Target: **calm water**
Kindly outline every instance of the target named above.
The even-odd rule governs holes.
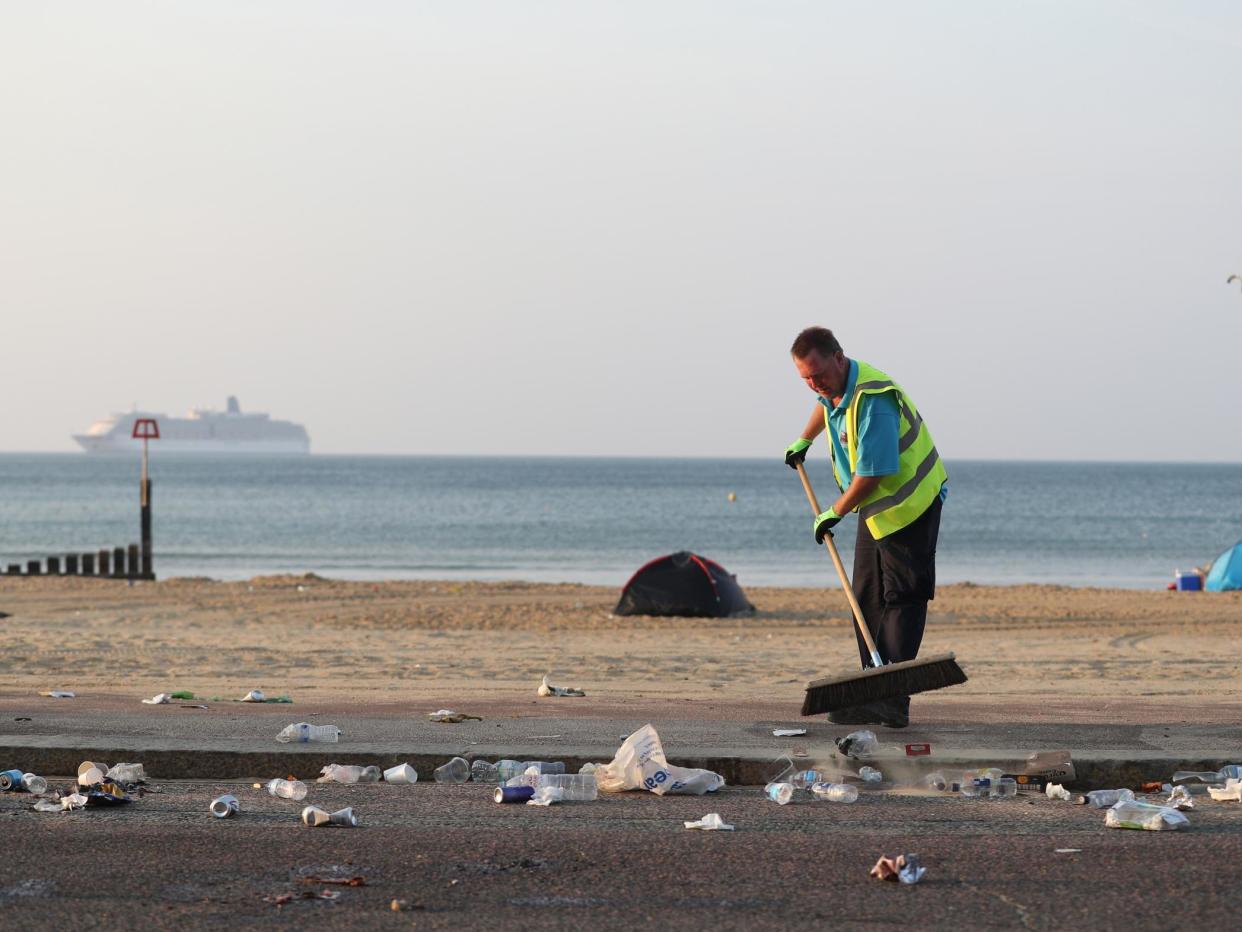
[[[831,563],[810,539],[809,509],[795,474],[777,460],[389,457],[315,457],[266,459],[165,457],[153,453],[155,568],[160,577],[186,574],[238,579],[261,573],[306,572],[345,578],[520,579],[622,585],[635,568],[655,555],[687,548],[720,561],[746,585],[836,585]],[[944,511],[938,561],[940,581],[1027,582],[1160,588],[1175,570],[1210,560],[1242,536],[1242,465],[1098,464],[983,462],[950,462],[951,494]],[[0,454],[0,563],[17,562],[53,554],[115,546],[138,540],[137,460],[81,455]],[[831,501],[829,467],[817,461],[811,472],[822,500]],[[851,517],[838,538],[848,564],[854,531]]]

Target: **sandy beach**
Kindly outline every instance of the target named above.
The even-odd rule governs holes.
[[[339,581],[281,575],[228,583],[196,578],[127,585],[117,581],[63,578],[0,580],[5,646],[0,662],[0,689],[11,695],[63,688],[94,694],[144,696],[185,688],[203,696],[238,696],[252,688],[314,701],[390,702],[531,695],[544,673],[602,700],[714,699],[728,702],[799,701],[806,680],[858,664],[845,599],[834,589],[752,588],[755,617],[726,619],[614,617],[615,589],[564,584]],[[933,605],[923,652],[955,651],[971,679],[967,684],[926,697],[923,702],[985,704],[990,699],[1032,698],[1032,715],[1047,701],[1092,711],[1116,702],[1227,708],[1242,699],[1236,659],[1242,652],[1242,593],[1211,594],[1030,586],[984,587],[966,584],[942,587]]]

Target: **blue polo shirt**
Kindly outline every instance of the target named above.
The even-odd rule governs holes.
[[[864,395],[859,404],[858,425],[857,474],[865,477],[888,476],[899,470],[899,449],[900,417],[897,404],[892,392]],[[833,456],[846,487],[853,481],[847,446],[847,413],[852,401],[858,377],[858,363],[851,358],[845,390],[839,405],[834,407],[830,398],[818,395],[818,401],[828,410],[828,430],[833,450]],[[941,488],[940,497],[943,502],[947,497],[947,481]]]

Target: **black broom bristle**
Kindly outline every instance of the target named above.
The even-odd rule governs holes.
[[[964,683],[968,679],[956,661],[954,653],[949,653],[911,661],[906,661],[863,670],[858,673],[814,680],[807,684],[801,715],[806,716],[833,711],[880,700],[905,696]]]

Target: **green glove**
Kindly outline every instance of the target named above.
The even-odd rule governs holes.
[[[805,456],[811,445],[812,441],[799,437],[785,449],[785,464],[794,469],[805,460]]]
[[[816,517],[814,525],[814,534],[817,544],[822,544],[825,536],[832,536],[831,529],[837,525],[842,519],[842,516],[837,514],[832,508],[821,513]]]

